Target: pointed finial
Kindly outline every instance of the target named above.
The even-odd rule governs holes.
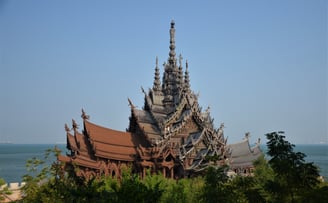
[[[82,107],[82,111],[81,118],[85,120],[86,120],[90,118],[90,116],[86,114],[83,108]]]
[[[245,139],[247,139],[248,140],[250,136],[250,132],[246,132],[245,135]]]
[[[179,66],[181,67],[182,66],[182,62],[183,58],[181,54],[179,56]]]
[[[78,125],[74,119],[72,119],[72,128],[75,132],[76,130],[77,128],[78,130]]]
[[[141,89],[144,94],[146,94],[146,93],[143,87],[141,85]]]
[[[158,67],[158,56],[156,56],[156,67]]]
[[[65,130],[67,133],[71,130],[70,129],[66,123],[65,124]]]
[[[131,108],[135,108],[135,107],[130,99],[131,98],[128,98],[129,106],[131,106]]]
[[[258,138],[257,144],[259,145],[261,142],[261,138]]]
[[[171,21],[171,28],[174,28],[175,23],[173,19]]]

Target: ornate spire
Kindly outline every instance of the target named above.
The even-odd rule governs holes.
[[[177,62],[175,50],[175,30],[174,26],[175,24],[173,20],[172,19],[170,30],[170,49],[169,56],[167,64],[165,64],[162,83],[162,90],[164,95],[164,99],[163,101],[164,105],[170,109],[171,108],[175,106],[178,101],[181,85],[180,87],[179,69],[177,65]]]
[[[169,49],[170,47],[169,58],[169,62],[170,64],[174,64],[176,61],[175,55],[176,57],[175,48],[175,30],[174,26],[175,24],[174,20],[171,21],[170,36],[170,45]]]
[[[158,57],[156,57],[156,62],[155,73],[153,86],[153,90],[155,91],[159,91],[161,90],[161,86],[160,75],[158,64]]]
[[[186,92],[190,92],[190,81],[189,76],[188,65],[188,61],[186,61],[186,65],[185,76],[184,84],[185,90]]]

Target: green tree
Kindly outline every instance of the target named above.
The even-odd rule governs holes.
[[[319,185],[319,186],[312,190],[306,191],[303,196],[302,201],[308,203],[318,203],[322,202],[323,203],[327,203],[328,201],[328,182],[321,182]]]
[[[229,188],[230,186],[230,190],[233,197],[232,199],[232,197],[229,199],[233,201],[231,202],[265,202],[261,189],[261,185],[259,185],[255,177],[251,176],[237,176],[230,180]]]
[[[203,192],[201,196],[202,200],[207,203],[228,202],[232,202],[230,194],[231,194],[231,189],[227,187],[226,183],[227,183],[229,179],[226,173],[229,167],[225,166],[223,167],[218,168],[210,167],[208,168],[205,177],[205,184],[203,188]]]
[[[71,202],[112,202],[114,196],[112,190],[107,190],[106,183],[108,183],[108,179],[103,178],[97,179],[96,178],[86,179],[82,177],[76,176],[75,170],[77,170],[75,167],[67,168],[64,172],[62,163],[56,160],[57,155],[61,152],[56,148],[47,150],[43,159],[33,158],[28,160],[26,165],[28,173],[22,177],[26,184],[22,189],[23,195],[23,202]]]
[[[11,193],[6,185],[6,183],[4,179],[0,178],[0,201],[3,201],[4,200],[6,195],[10,195]]]
[[[274,132],[266,134],[268,141],[267,143],[268,151],[267,153],[271,158],[268,163],[273,170],[274,174],[273,180],[269,180],[266,184],[266,189],[271,193],[273,202],[291,202],[300,201],[306,192],[310,191],[314,189],[318,186],[319,182],[319,172],[318,168],[311,163],[306,163],[304,159],[307,156],[303,153],[299,152],[293,152],[294,145],[285,140],[284,132]]]
[[[273,181],[274,177],[274,172],[273,170],[268,163],[269,162],[265,159],[264,155],[263,155],[253,162],[255,168],[253,176],[254,178],[254,186],[260,194],[263,199],[268,202],[270,201],[270,193],[268,193],[266,189],[265,190],[267,184],[269,181]]]

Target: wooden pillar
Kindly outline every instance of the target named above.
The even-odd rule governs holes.
[[[166,170],[164,166],[163,168],[163,173],[164,179],[166,176]]]
[[[171,170],[171,177],[173,180],[174,176],[174,167],[172,167]]]
[[[147,168],[143,167],[143,179],[146,175],[146,169]]]

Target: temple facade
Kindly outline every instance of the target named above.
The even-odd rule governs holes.
[[[105,175],[120,177],[123,170],[128,167],[135,173],[145,176],[147,169],[153,173],[160,173],[169,178],[178,178],[194,176],[203,173],[208,166],[219,167],[223,165],[230,165],[232,170],[242,173],[252,171],[252,162],[262,154],[257,144],[255,149],[250,147],[247,139],[244,144],[227,145],[227,140],[224,135],[224,124],[215,128],[208,108],[204,112],[198,103],[198,96],[191,90],[188,66],[187,60],[183,66],[181,54],[178,58],[175,51],[175,24],[172,20],[169,32],[170,34],[169,56],[163,67],[162,80],[157,57],[155,68],[153,86],[147,92],[142,88],[144,96],[144,105],[142,109],[138,109],[129,98],[128,101],[131,111],[128,128],[125,132],[103,127],[92,123],[82,108],[83,127],[80,131],[76,122],[72,119],[72,128],[65,125],[67,136],[67,144],[68,154],[58,156],[58,160],[64,162],[66,167],[76,166],[78,175],[86,177]]]

